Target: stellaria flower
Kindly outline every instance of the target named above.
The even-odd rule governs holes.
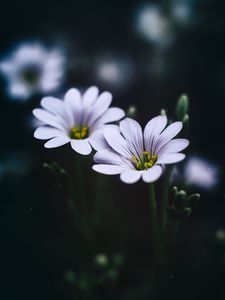
[[[94,170],[103,174],[112,175],[120,174],[121,180],[126,183],[134,183],[141,178],[146,182],[154,182],[160,177],[163,171],[163,164],[169,164],[176,163],[184,159],[185,155],[179,152],[185,149],[189,143],[187,139],[172,139],[178,134],[182,128],[182,122],[174,122],[165,129],[167,122],[167,116],[158,116],[148,121],[143,133],[140,124],[133,119],[127,118],[121,121],[119,126],[119,130],[109,129],[104,129],[104,136],[108,144],[108,148],[98,151],[93,158],[96,163],[93,167]]]
[[[0,62],[0,71],[7,81],[8,86],[7,88],[9,96],[16,99],[26,100],[32,95],[38,92],[44,93],[56,90],[61,85],[63,76],[65,71],[65,58],[62,51],[60,49],[56,48],[49,50],[38,43],[28,43],[26,44],[22,44],[15,49],[9,56]]]
[[[112,100],[112,94],[108,92],[104,92],[99,95],[99,91],[98,88],[93,86],[86,90],[86,91],[83,95],[75,88],[70,89],[65,95],[64,100],[60,100],[52,97],[44,97],[41,102],[43,109],[35,109],[33,112],[34,116],[44,123],[46,125],[37,128],[34,134],[35,138],[45,140],[50,139],[44,146],[47,148],[52,148],[60,146],[70,142],[73,149],[77,152],[84,155],[90,154],[92,147],[96,150],[106,147],[102,131],[103,127],[116,127],[116,125],[105,125],[107,124],[119,120],[124,117],[124,112],[122,109],[115,107],[109,107]]]

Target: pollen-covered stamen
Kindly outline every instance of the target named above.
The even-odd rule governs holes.
[[[81,127],[74,127],[70,130],[70,134],[69,135],[71,139],[84,139],[88,137],[89,135],[89,128],[87,126],[83,126]]]
[[[154,165],[157,160],[158,157],[155,155],[150,154],[148,151],[143,151],[143,155],[139,157],[133,155],[132,160],[134,166],[136,170],[146,170],[150,168]]]

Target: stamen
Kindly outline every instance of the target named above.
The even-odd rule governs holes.
[[[88,137],[89,133],[89,128],[86,126],[82,126],[84,127],[75,127],[71,128],[70,133],[69,135],[71,139],[84,139]]]
[[[146,170],[152,167],[156,162],[158,157],[155,155],[150,154],[148,151],[143,151],[143,155],[139,157],[136,157],[134,154],[132,157],[132,161],[135,168],[135,169],[140,170]]]

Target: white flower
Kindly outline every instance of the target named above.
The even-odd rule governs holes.
[[[22,44],[11,53],[7,58],[0,62],[0,72],[4,75],[7,80],[8,87],[7,88],[9,96],[16,99],[17,98],[25,100],[29,98],[32,95],[38,92],[44,93],[56,90],[61,85],[63,76],[65,71],[65,58],[61,50],[57,49],[48,50],[38,43],[32,43],[30,44]]]
[[[187,184],[195,185],[200,187],[204,189],[210,189],[214,187],[218,182],[218,179],[219,171],[217,166],[209,162],[208,161],[198,157],[192,157],[186,162],[184,172],[184,178]]]
[[[108,148],[97,152],[94,157],[94,160],[97,164],[93,166],[93,169],[98,172],[109,175],[114,175],[119,174],[122,181],[126,183],[134,183],[141,178],[146,182],[154,182],[160,177],[163,171],[162,165],[176,163],[184,159],[185,155],[179,152],[186,148],[189,143],[187,139],[172,139],[178,134],[182,128],[182,122],[174,122],[165,129],[167,122],[167,116],[157,116],[148,122],[143,133],[140,124],[133,119],[127,118],[121,121],[119,126],[119,130],[109,129],[104,130],[104,136],[108,144]]]
[[[167,45],[171,42],[172,38],[172,31],[171,24],[169,18],[165,16],[159,6],[150,4],[141,8],[136,17],[136,29],[145,39],[150,41],[155,44],[163,46]]]
[[[60,146],[70,142],[73,149],[77,152],[84,155],[90,154],[92,147],[96,150],[106,147],[102,132],[103,126],[113,127],[117,125],[105,125],[105,124],[119,120],[124,117],[124,112],[121,108],[113,107],[109,108],[112,100],[112,94],[108,92],[104,92],[99,95],[99,91],[97,87],[89,87],[83,95],[75,88],[70,89],[65,95],[64,100],[60,100],[52,97],[44,97],[41,102],[43,109],[37,109],[33,110],[34,116],[46,125],[37,128],[34,134],[35,138],[45,140],[50,139],[44,146],[47,148],[52,148]]]

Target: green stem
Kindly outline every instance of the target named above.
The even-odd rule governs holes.
[[[161,213],[161,220],[162,232],[165,232],[168,220],[168,212],[167,210],[168,206],[168,202],[169,186],[171,171],[172,170],[171,166],[169,166],[165,173],[163,184],[162,193]]]
[[[150,217],[152,234],[153,244],[153,252],[156,259],[158,262],[158,258],[160,254],[160,240],[158,224],[157,211],[157,207],[155,193],[154,185],[152,182],[149,186],[150,198]]]
[[[100,221],[101,217],[103,201],[103,189],[105,185],[103,183],[103,177],[101,174],[97,174],[96,178],[95,193],[95,203],[94,212],[93,221],[94,227],[97,227]]]

